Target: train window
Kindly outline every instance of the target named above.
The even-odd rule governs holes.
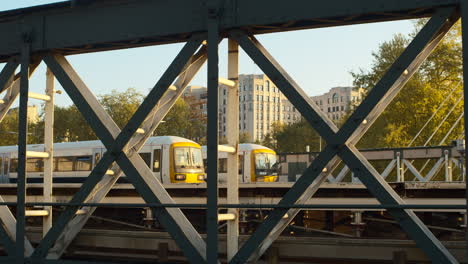
[[[154,150],[153,161],[153,172],[160,172],[161,166],[161,149],[156,149]]]
[[[238,158],[238,174],[241,175],[243,174],[243,167],[244,157],[243,155],[239,155]]]
[[[28,158],[26,162],[26,171],[29,172],[43,172],[44,170],[44,163],[42,158]]]
[[[151,167],[151,153],[147,152],[149,153],[139,153],[139,154],[141,157],[145,162],[150,169]]]
[[[218,172],[221,173],[227,173],[227,158],[221,158],[220,160],[219,158],[218,165]]]
[[[57,157],[57,171],[73,171],[73,165],[74,157]]]
[[[3,163],[3,159],[4,158],[0,157],[0,175],[3,175],[4,174]]]
[[[76,157],[75,170],[78,171],[90,171],[92,166],[92,157],[90,156],[78,156],[80,157]]]
[[[18,169],[18,159],[16,158],[12,159],[10,161],[10,172],[12,172],[16,173]]]

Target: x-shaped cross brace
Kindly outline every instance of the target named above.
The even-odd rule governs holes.
[[[102,107],[94,96],[74,72],[62,56],[50,54],[45,56],[44,60],[95,132],[107,149],[107,151],[92,171],[77,193],[71,199],[70,203],[75,205],[84,202],[103,178],[112,163],[116,162],[136,188],[146,202],[151,203],[175,203],[159,181],[155,178],[146,164],[136,152],[134,147],[130,148],[129,143],[136,131],[152,112],[171,84],[188,63],[190,58],[200,46],[202,39],[198,37],[194,37],[186,44],[154,87],[125,127],[121,131]],[[159,220],[166,228],[190,260],[199,263],[205,262],[205,242],[184,215],[180,209],[174,208],[164,208],[159,215]],[[31,256],[35,259],[42,259],[46,257],[50,248],[57,240],[77,211],[80,206],[68,206],[43,239]]]
[[[326,178],[327,173],[322,173],[328,164],[333,164],[338,155],[377,199],[384,205],[397,205],[405,203],[354,146],[380,114],[384,110],[443,37],[460,16],[454,8],[439,9],[409,45],[345,123],[339,130],[303,91],[255,38],[240,31],[234,31],[229,35],[236,40],[243,49],[284,94],[318,133],[326,140],[327,146],[304,172],[302,176],[286,194],[279,203],[281,205],[302,204],[312,196]],[[230,263],[244,263],[250,260],[254,261],[260,257],[300,210],[294,209],[281,208],[273,210],[252,236],[245,243]],[[388,209],[389,213],[398,221],[405,232],[412,237],[425,253],[434,261],[441,263],[457,263],[457,261],[411,210],[405,209]],[[282,219],[287,212],[289,219]]]

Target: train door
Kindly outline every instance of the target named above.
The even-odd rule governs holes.
[[[154,176],[162,183],[163,181],[162,177],[163,163],[163,150],[160,145],[153,148],[153,168],[152,168]]]
[[[0,154],[0,182],[5,183],[9,182],[8,181],[8,176],[7,178],[8,170],[6,165],[5,167],[5,163],[8,162],[8,159],[4,158],[9,154]]]
[[[238,159],[238,166],[239,182],[245,182],[245,178],[244,177],[245,173],[244,160],[244,153],[246,152],[239,152]]]
[[[160,167],[161,165],[160,171],[161,183],[171,183],[171,176],[170,174],[171,172],[170,145],[162,145],[161,152],[161,158]]]
[[[247,182],[252,182],[252,178],[251,155],[251,151],[245,151],[243,156],[244,164],[243,182],[249,183]]]
[[[101,148],[97,148],[99,149],[93,149],[93,168],[94,168],[102,157],[103,153],[104,155],[105,150]]]

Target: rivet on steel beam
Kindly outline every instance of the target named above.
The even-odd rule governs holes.
[[[367,120],[365,118],[362,122],[363,125],[366,125],[367,124]]]
[[[406,68],[403,73],[403,75],[408,75],[409,73],[409,72]]]

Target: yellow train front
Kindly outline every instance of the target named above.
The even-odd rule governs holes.
[[[238,144],[239,164],[238,173],[239,181],[244,183],[255,182],[274,182],[278,181],[278,176],[279,164],[277,161],[277,156],[275,151],[267,147],[256,144],[246,143]],[[227,162],[228,152],[218,151],[218,179],[220,183],[225,183],[227,180]],[[203,159],[206,160],[206,146],[202,146]]]

